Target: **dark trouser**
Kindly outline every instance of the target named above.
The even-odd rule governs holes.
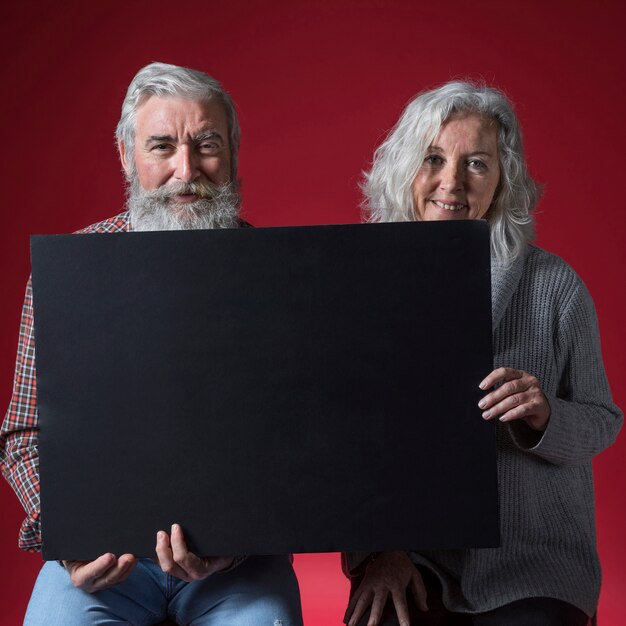
[[[577,608],[565,602],[550,598],[533,598],[516,601],[488,612],[472,615],[450,612],[443,606],[441,586],[437,577],[427,569],[419,567],[427,593],[428,612],[422,612],[416,607],[410,593],[407,598],[412,626],[587,626],[589,619],[586,614]],[[393,604],[390,598],[385,607],[380,626],[399,626]],[[357,626],[367,626],[369,615],[369,609],[359,622]],[[352,579],[351,596],[359,584],[361,579]]]

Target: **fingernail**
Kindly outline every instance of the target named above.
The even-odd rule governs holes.
[[[485,381],[483,381],[479,384],[479,388],[484,390],[486,386],[485,385]]]
[[[506,416],[502,416],[498,419],[500,420],[498,421],[505,422],[509,421],[507,417]]]
[[[487,400],[483,399],[478,403],[478,405],[481,409],[485,407],[486,403],[486,401]]]
[[[482,417],[485,419],[489,418],[491,413],[489,412],[491,411],[486,411],[482,413]]]
[[[176,524],[172,524],[171,529],[172,534],[173,532],[178,531],[179,527],[179,525],[175,523]]]

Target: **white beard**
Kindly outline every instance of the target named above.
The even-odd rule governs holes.
[[[163,186],[151,191],[147,191],[141,187],[137,175],[133,172],[127,190],[127,207],[130,212],[132,228],[136,231],[154,231],[234,228],[239,226],[239,208],[240,200],[236,185],[232,183],[217,186],[204,182],[181,183]],[[194,193],[199,196],[198,200],[188,203],[175,203],[174,196]]]

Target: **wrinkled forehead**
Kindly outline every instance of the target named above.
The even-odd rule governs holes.
[[[177,94],[162,94],[144,93],[137,102],[136,110],[138,114],[142,110],[156,111],[167,110],[174,111],[203,110],[212,112],[219,111],[226,117],[226,107],[219,97],[210,95],[199,97],[193,95]]]
[[[142,100],[137,109],[135,130],[138,135],[147,133],[176,134],[195,134],[205,131],[213,131],[223,135],[224,140],[228,140],[228,121],[224,104],[217,98],[206,98],[198,99],[175,96],[166,96],[152,95]]]
[[[479,145],[484,147],[492,146],[497,150],[499,142],[498,132],[500,127],[498,121],[492,117],[475,111],[462,111],[453,113],[443,122],[431,143],[431,146],[442,142],[459,141],[466,143]]]
[[[214,94],[209,92],[200,94],[201,93],[196,94],[191,92],[158,92],[147,90],[142,93],[137,99],[136,108],[137,110],[150,100],[154,99],[166,101],[171,99],[183,101],[202,102],[211,102],[222,101],[218,94]]]

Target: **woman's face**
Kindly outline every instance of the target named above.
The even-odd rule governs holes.
[[[481,219],[486,213],[492,202],[500,177],[497,137],[498,127],[496,122],[474,113],[451,118],[443,124],[437,136],[428,150],[421,166],[412,184],[412,191],[415,205],[416,219],[423,220]]]

